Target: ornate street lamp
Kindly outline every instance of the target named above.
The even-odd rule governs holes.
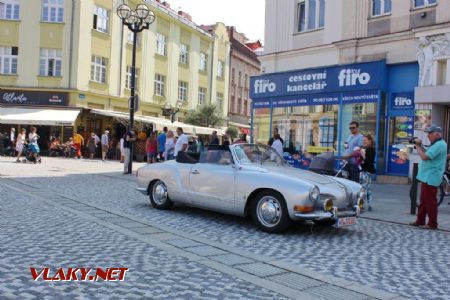
[[[166,103],[164,108],[163,109],[163,116],[170,116],[171,118],[171,122],[174,123],[176,114],[181,110],[183,103],[184,102],[178,101],[177,100],[176,109],[172,108],[173,107],[169,104],[171,103]]]
[[[124,3],[117,8],[117,13],[119,17],[122,21],[123,26],[127,26],[129,30],[133,32],[133,46],[132,55],[131,78],[131,87],[130,107],[129,126],[128,130],[132,130],[134,126],[135,96],[135,78],[136,72],[135,68],[136,64],[136,56],[137,34],[142,31],[149,28],[151,24],[155,21],[155,14],[144,4],[140,4],[133,10],[127,5]],[[132,174],[133,148],[133,142],[130,151],[130,160],[128,168],[128,173]]]

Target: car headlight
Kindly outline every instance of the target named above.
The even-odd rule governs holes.
[[[312,202],[315,202],[319,200],[320,196],[320,191],[318,187],[316,186],[315,186],[311,189],[310,194],[310,198]]]

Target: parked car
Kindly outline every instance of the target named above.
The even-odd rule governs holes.
[[[263,231],[276,233],[285,231],[293,221],[309,220],[333,224],[338,227],[356,224],[356,219],[363,209],[365,194],[360,184],[341,178],[322,175],[289,166],[281,156],[269,146],[252,144],[237,144],[228,146],[211,146],[201,153],[179,152],[177,159],[159,164],[151,164],[140,168],[137,173],[137,189],[149,197],[152,206],[158,209],[170,209],[174,203],[182,203],[187,205],[240,216],[250,215],[257,226]]]

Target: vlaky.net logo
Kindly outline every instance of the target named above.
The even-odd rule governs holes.
[[[370,82],[371,78],[370,74],[366,72],[361,72],[361,69],[353,69],[347,68],[349,69],[342,69],[339,74],[338,78],[340,87],[349,86],[354,86],[358,84],[362,85],[366,85]]]
[[[265,93],[269,92],[270,93],[275,92],[275,91],[277,87],[276,83],[269,81],[271,80],[265,79],[259,79],[254,81],[254,93],[257,94],[261,93]]]

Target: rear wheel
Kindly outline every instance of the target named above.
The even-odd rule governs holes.
[[[173,206],[173,202],[170,200],[168,195],[167,188],[164,182],[157,180],[150,185],[149,191],[149,195],[150,201],[153,207],[155,208],[164,210],[169,209]]]
[[[289,217],[287,207],[284,199],[282,195],[277,192],[273,191],[262,191],[255,196],[255,200],[252,202],[251,213],[253,221],[259,229],[266,232],[275,233],[279,233],[284,232],[288,228],[291,223],[291,219]]]

